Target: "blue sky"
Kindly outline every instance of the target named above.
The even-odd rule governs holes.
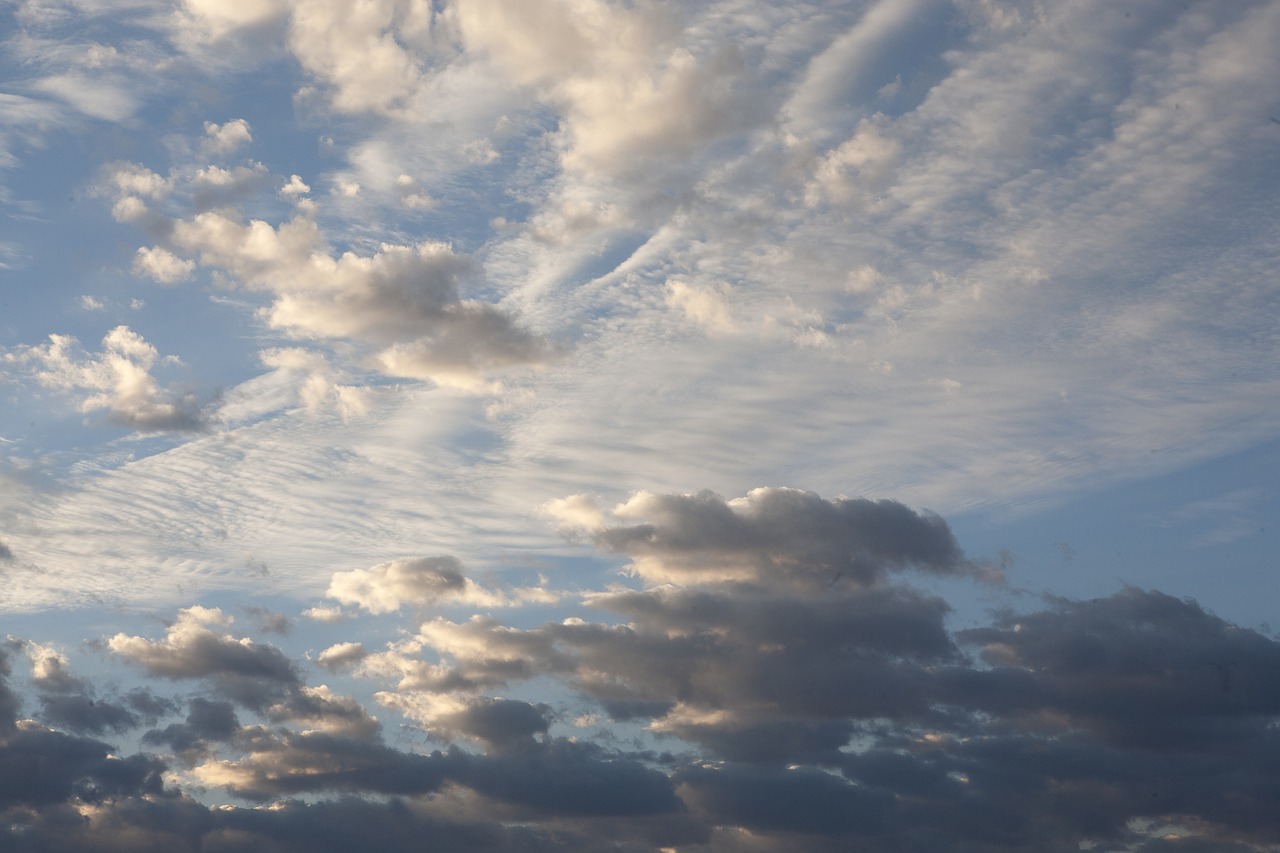
[[[0,6],[0,598],[9,632],[1,762],[63,750],[40,795],[0,791],[14,849],[252,849],[336,849],[377,825],[388,850],[434,838],[450,849],[594,849],[606,838],[638,850],[958,849],[1261,850],[1280,842],[1266,773],[1226,775],[1241,755],[1275,755],[1277,476],[1277,234],[1280,163],[1280,3],[907,0],[775,4],[477,0],[10,0]]]

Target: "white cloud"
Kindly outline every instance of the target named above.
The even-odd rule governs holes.
[[[89,117],[114,122],[120,122],[132,116],[139,109],[139,101],[126,87],[124,83],[107,77],[88,77],[75,74],[61,74],[40,79],[35,85],[38,90],[46,92],[64,101],[77,110]]]
[[[253,140],[249,123],[243,119],[232,119],[220,125],[213,122],[205,122],[204,127],[206,139],[204,145],[205,149],[213,154],[224,155],[232,152]]]
[[[142,166],[131,163],[120,163],[107,168],[106,180],[124,195],[145,196],[155,200],[163,199],[173,188],[172,178],[163,177]]]
[[[178,11],[174,15],[173,24],[180,41],[213,42],[223,40],[237,31],[260,27],[278,20],[286,14],[290,6],[289,0],[241,0],[235,3],[226,3],[219,0],[181,0]]]
[[[735,326],[722,288],[702,287],[692,287],[679,279],[666,282],[666,301],[671,308],[679,311],[690,320],[708,331],[721,333],[732,331]]]
[[[484,588],[462,574],[461,565],[456,558],[444,556],[394,560],[368,569],[334,573],[326,595],[344,604],[351,605],[374,614],[390,613],[407,606],[443,605],[447,604],[492,607],[518,606],[528,602],[551,603],[558,599],[558,594],[539,587],[518,589],[509,594]]]
[[[426,242],[413,246],[384,243],[370,256],[347,252],[336,258],[325,252],[319,230],[311,218],[300,216],[276,228],[259,219],[244,225],[218,210],[173,223],[172,242],[185,251],[199,255],[201,263],[225,268],[250,287],[273,291],[277,296],[264,314],[269,324],[299,338],[359,340],[382,348],[371,362],[389,375],[428,380],[473,391],[491,388],[488,373],[510,367],[537,367],[551,360],[557,353],[546,341],[520,327],[510,315],[488,303],[458,298],[458,280],[473,268],[469,258],[456,254],[447,244]]]
[[[317,664],[329,669],[339,669],[350,666],[361,661],[369,655],[363,644],[357,642],[344,642],[328,647],[317,656]]]
[[[541,505],[540,509],[543,514],[554,520],[563,531],[569,534],[593,533],[603,529],[605,523],[604,514],[592,496],[584,494],[577,494],[551,500]]]
[[[293,174],[285,185],[281,188],[280,192],[287,196],[298,196],[306,194],[310,192],[310,186],[303,182],[299,175]]]
[[[289,47],[302,66],[330,86],[333,108],[352,113],[387,111],[403,107],[415,92],[420,81],[421,69],[414,48],[423,35],[429,36],[433,12],[431,3],[421,0],[405,3],[377,0],[368,3],[349,0],[296,0],[290,17]]]
[[[126,326],[117,326],[103,338],[101,354],[96,357],[84,352],[74,337],[51,334],[49,344],[37,347],[22,347],[4,354],[5,362],[27,370],[40,385],[80,395],[79,410],[86,413],[105,410],[111,422],[143,432],[202,429],[205,423],[201,405],[191,392],[179,386],[161,388],[151,372],[161,360],[155,348]],[[175,358],[167,357],[164,362],[180,364]]]
[[[562,158],[566,167],[588,173],[633,174],[695,149],[717,137],[749,127],[763,118],[760,104],[743,84],[748,70],[744,59],[729,40],[698,56],[679,41],[672,20],[655,7],[626,8],[595,1],[551,3],[536,9],[512,0],[467,0],[454,9],[458,28],[469,50],[487,54],[520,85],[530,86],[565,112],[567,138]]]
[[[145,275],[163,284],[173,284],[190,278],[195,268],[195,263],[188,259],[182,259],[162,247],[140,247],[137,251],[132,267],[135,273]]]

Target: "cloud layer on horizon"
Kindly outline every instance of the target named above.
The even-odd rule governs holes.
[[[668,568],[657,575],[637,567],[636,584],[580,591],[575,616],[539,624],[480,615],[459,621],[439,616],[383,628],[384,648],[338,659],[291,660],[272,644],[238,635],[231,615],[199,604],[181,611],[159,640],[121,633],[93,644],[141,676],[140,686],[101,691],[53,647],[9,638],[0,703],[0,763],[24,782],[0,792],[7,850],[340,850],[375,838],[381,850],[410,850],[433,838],[453,849],[597,849],[606,842],[631,850],[955,850],[1194,849],[1261,851],[1280,838],[1273,764],[1280,752],[1280,641],[1210,615],[1192,601],[1132,588],[1096,601],[1048,600],[1040,610],[1000,613],[988,625],[955,632],[946,628],[947,602],[912,585],[914,571],[969,573],[944,521],[884,500],[853,513],[809,493],[761,488],[734,502],[710,494],[646,496],[647,526],[604,525],[599,541]],[[357,588],[394,590],[396,602],[432,611],[443,591],[468,584],[458,561],[436,558],[374,569]],[[808,535],[723,546],[726,520],[760,524],[760,507],[781,504]],[[308,681],[341,673],[376,686],[381,712],[419,732],[412,748],[391,743],[389,725],[351,696]],[[848,548],[861,555],[862,575],[831,576],[829,552]],[[925,523],[945,549],[924,548],[901,525]],[[706,573],[693,572],[688,549],[710,544]],[[140,749],[127,755],[99,739],[129,735]],[[337,578],[330,595],[349,597],[353,579]],[[415,566],[437,581],[406,584]]]

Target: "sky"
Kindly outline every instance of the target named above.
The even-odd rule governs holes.
[[[1280,3],[1275,0],[864,0],[776,3],[742,0],[0,0],[0,848],[17,851],[625,850],[630,851],[1112,851],[1126,853],[1280,851],[1280,565]]]

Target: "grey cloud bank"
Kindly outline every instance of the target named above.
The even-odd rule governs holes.
[[[650,521],[598,530],[600,544],[642,554],[657,574],[636,573],[637,587],[580,591],[578,616],[522,627],[480,615],[459,623],[437,616],[371,652],[341,662],[381,688],[377,703],[414,721],[431,745],[409,750],[388,742],[384,725],[355,699],[305,682],[320,671],[270,645],[219,631],[232,623],[221,611],[196,606],[182,612],[160,641],[120,634],[101,645],[150,676],[149,688],[88,713],[93,687],[48,646],[10,643],[30,660],[40,708],[29,701],[7,655],[1,764],[39,777],[2,794],[7,850],[338,850],[365,836],[388,850],[420,849],[426,838],[456,849],[596,849],[613,842],[633,850],[1077,850],[1157,850],[1181,838],[1175,849],[1266,850],[1280,838],[1273,765],[1280,756],[1280,641],[1211,615],[1191,601],[1133,588],[1093,601],[1051,599],[1039,610],[1000,613],[988,626],[949,631],[946,601],[911,585],[943,567],[966,564],[944,520],[889,501],[830,501],[795,490],[760,489],[730,502],[715,495],[641,495],[614,511],[633,518],[638,503]],[[431,601],[468,583],[458,560],[411,561],[428,580],[394,587],[406,603]],[[130,731],[152,750],[125,756],[90,736]],[[164,696],[166,679],[192,683],[198,691],[182,704]],[[854,555],[861,569],[832,576],[834,553]],[[240,797],[237,808],[202,805],[215,789]],[[542,683],[542,702],[518,698],[521,684]],[[778,508],[785,508],[787,536],[770,535]],[[383,565],[364,581],[386,580],[392,570]]]

